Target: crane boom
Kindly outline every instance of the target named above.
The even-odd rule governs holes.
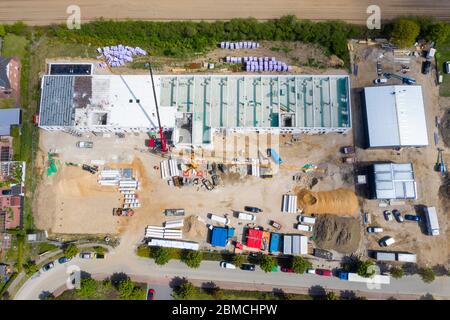
[[[158,104],[154,82],[153,74],[151,65],[150,60],[148,63],[151,80],[153,93],[156,110],[157,117],[159,129],[160,138],[161,142],[161,150],[163,153],[167,152],[167,144],[164,133],[161,123]]]

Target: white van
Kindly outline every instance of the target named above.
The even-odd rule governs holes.
[[[221,262],[220,263],[220,267],[228,269],[236,269],[236,266],[233,264],[223,261]]]
[[[303,225],[299,223],[297,226],[297,230],[308,232],[312,232],[312,228],[313,230],[312,226]]]
[[[315,224],[316,220],[317,219],[313,217],[303,216],[299,216],[298,218],[298,222],[302,222],[308,224],[313,224],[311,225]]]
[[[224,224],[225,226],[229,225],[230,221],[228,218],[223,217],[212,214],[209,214],[209,219],[210,219],[217,222]]]
[[[238,219],[250,221],[254,221],[256,220],[256,216],[254,215],[242,212],[238,212]]]
[[[384,238],[379,241],[379,245],[383,247],[386,247],[391,245],[395,243],[395,242],[394,238],[390,237],[386,237],[388,238]]]

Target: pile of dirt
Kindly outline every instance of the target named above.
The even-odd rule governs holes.
[[[348,215],[356,216],[358,212],[359,206],[358,200],[356,194],[351,190],[343,188],[330,191],[315,192],[305,189],[300,188],[295,190],[298,197],[298,207],[303,210],[304,213],[309,214],[325,214]]]
[[[439,197],[441,200],[444,208],[446,209],[450,209],[450,173],[446,173],[446,175],[444,179],[443,180],[443,184],[440,186],[439,191]]]
[[[444,115],[441,122],[441,133],[443,138],[444,144],[448,147],[450,147],[450,110],[447,110]]]
[[[339,217],[332,215],[322,215],[317,218],[314,228],[314,233],[316,245],[320,248],[324,249],[335,250],[341,253],[348,253],[355,252],[358,248],[361,237],[358,221],[356,218],[346,217]]]
[[[183,233],[183,237],[184,237],[191,240],[203,240],[206,238],[207,234],[207,229],[204,223],[200,221],[199,222],[198,216],[194,215],[190,215],[184,219]]]

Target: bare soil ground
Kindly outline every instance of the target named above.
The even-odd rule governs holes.
[[[129,135],[124,139],[101,137],[89,137],[94,143],[94,148],[90,150],[80,150],[75,147],[75,142],[80,139],[66,134],[41,131],[41,160],[49,148],[58,150],[60,162],[90,163],[90,160],[102,160],[110,167],[121,166],[131,167],[137,172],[143,187],[138,194],[142,204],[133,217],[112,217],[112,208],[119,203],[120,194],[116,190],[98,186],[95,175],[83,172],[81,168],[58,165],[59,172],[50,177],[44,176],[34,205],[36,223],[39,228],[49,229],[54,233],[79,233],[83,234],[96,233],[122,234],[122,241],[129,241],[131,246],[142,239],[145,227],[150,224],[159,226],[165,219],[163,212],[165,208],[185,208],[188,227],[185,231],[186,238],[205,243],[207,231],[203,222],[195,221],[195,228],[189,228],[194,222],[189,216],[200,217],[208,223],[212,222],[206,218],[208,213],[227,214],[236,230],[238,238],[242,236],[243,228],[246,223],[233,217],[232,210],[242,210],[245,205],[254,205],[265,211],[257,216],[256,224],[268,228],[269,220],[275,220],[282,224],[281,232],[296,233],[296,215],[280,213],[282,195],[293,190],[299,183],[293,180],[292,176],[299,172],[299,168],[307,163],[319,163],[324,160],[333,158],[339,148],[351,142],[352,135],[332,134],[320,137],[303,135],[301,141],[288,145],[282,145],[280,153],[285,161],[294,167],[281,168],[271,181],[249,176],[243,179],[236,178],[224,181],[224,186],[211,191],[194,186],[188,186],[177,188],[167,185],[166,181],[161,180],[159,171],[152,168],[160,163],[160,158],[143,151],[145,135]],[[314,187],[316,190],[329,189],[329,183],[336,187],[352,187],[346,177],[348,169],[341,170],[336,164],[330,163],[331,173],[321,178]],[[317,143],[322,147],[314,153],[307,152],[308,147]],[[84,201],[80,194],[95,198],[95,202]],[[64,202],[63,211],[57,206],[60,202]],[[90,213],[95,209],[95,214]]]
[[[271,19],[291,14],[303,19],[318,20],[344,20],[355,23],[365,23],[368,16],[366,12],[368,6],[375,4],[370,0],[346,0],[334,1],[328,0],[319,2],[311,0],[304,0],[300,2],[295,0],[280,0],[275,2],[270,0],[250,0],[242,1],[238,0],[218,1],[199,0],[179,1],[174,0],[160,1],[151,0],[147,1],[137,0],[100,0],[94,2],[90,0],[78,0],[77,4],[81,9],[81,17],[84,22],[100,17],[118,19],[157,20],[217,20],[252,17],[259,19]],[[0,5],[0,22],[13,22],[21,20],[27,23],[39,25],[64,22],[70,14],[66,13],[68,6],[75,4],[70,0],[34,0],[31,5],[28,0],[17,0],[11,1],[1,0]],[[380,6],[383,20],[390,20],[397,16],[410,15],[418,15],[433,16],[440,19],[450,20],[450,3],[442,0],[380,0],[374,3]]]
[[[424,59],[411,57],[410,68],[408,75],[416,79],[418,84],[422,86],[428,132],[429,146],[424,148],[405,148],[399,151],[386,149],[372,150],[359,148],[363,143],[364,134],[362,124],[362,117],[359,92],[363,86],[372,86],[372,81],[377,78],[376,67],[377,60],[381,53],[385,53],[381,61],[384,72],[398,72],[402,64],[395,62],[392,53],[387,53],[375,46],[362,45],[355,45],[355,52],[359,68],[358,76],[352,76],[353,94],[353,123],[357,158],[361,165],[374,161],[412,162],[417,185],[418,199],[414,201],[406,201],[404,205],[392,206],[385,208],[379,208],[379,201],[364,200],[363,209],[372,215],[372,226],[382,226],[385,230],[382,236],[389,235],[395,238],[396,242],[389,250],[399,250],[416,253],[418,257],[418,262],[423,265],[448,264],[448,211],[440,199],[438,191],[442,183],[441,175],[433,170],[437,156],[437,146],[445,149],[444,156],[448,164],[450,160],[449,149],[445,147],[440,135],[438,146],[434,144],[433,134],[439,130],[435,128],[435,117],[443,114],[449,102],[439,97],[436,81],[435,69],[428,75],[421,74],[421,65]],[[441,235],[437,237],[426,236],[425,223],[418,223],[405,222],[401,224],[396,222],[386,222],[382,216],[383,210],[398,208],[402,214],[409,213],[421,215],[423,205],[436,206],[438,211]],[[369,249],[381,250],[377,243],[381,235],[367,234],[361,246]],[[400,84],[399,80],[391,79],[388,84]]]

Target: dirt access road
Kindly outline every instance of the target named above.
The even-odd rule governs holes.
[[[354,23],[365,23],[368,16],[366,10],[369,5],[380,5],[383,20],[389,20],[401,15],[416,15],[431,16],[445,20],[450,20],[450,2],[445,0],[324,0],[319,2],[315,0],[248,0],[244,1],[238,0],[187,0],[183,1],[171,0],[162,1],[148,0],[99,0],[95,1],[87,0],[33,0],[31,4],[29,0],[0,0],[0,22],[12,22],[20,20],[33,25],[44,25],[65,22],[69,14],[66,13],[67,7],[74,4],[80,6],[82,21],[88,21],[100,17],[117,19],[156,20],[225,20],[233,18],[245,18],[250,16],[260,19],[271,19],[293,14],[302,19],[319,20],[344,20]]]

